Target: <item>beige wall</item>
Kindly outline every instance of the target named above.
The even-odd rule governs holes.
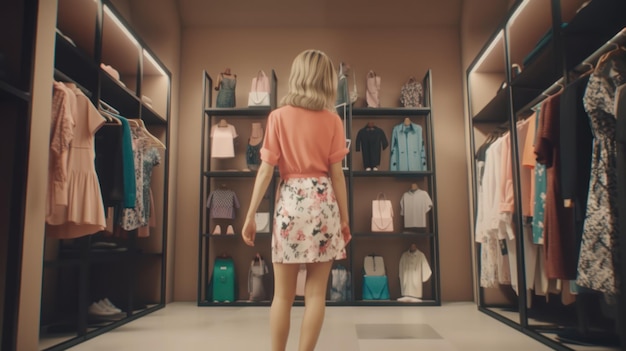
[[[226,67],[230,67],[239,77],[237,92],[238,105],[245,106],[252,77],[258,69],[276,69],[279,81],[279,98],[286,92],[285,86],[293,56],[306,48],[318,48],[328,53],[336,63],[341,60],[351,63],[357,74],[360,95],[364,96],[364,78],[367,70],[373,69],[382,77],[381,102],[383,106],[397,106],[400,87],[411,74],[421,79],[429,68],[433,70],[434,90],[434,123],[438,187],[442,296],[444,301],[472,300],[472,283],[470,258],[464,122],[460,40],[458,28],[409,29],[281,28],[245,29],[229,28],[185,29],[183,33],[180,103],[177,209],[174,299],[178,301],[195,301],[197,285],[198,206],[200,159],[200,137],[202,96],[201,73],[205,68],[213,78]]]

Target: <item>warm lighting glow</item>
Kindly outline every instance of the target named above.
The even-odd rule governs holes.
[[[104,5],[104,11],[122,31],[131,41],[134,44],[139,47],[139,44],[133,35],[117,17],[110,9],[108,6]]]
[[[167,76],[166,72],[165,72],[152,56],[144,49],[143,50],[143,54],[152,64],[163,76]]]
[[[503,38],[504,32],[501,30],[496,36],[487,48],[480,58],[473,67],[470,73],[474,73],[477,69],[479,69],[482,64],[491,53],[497,44],[504,39]]]

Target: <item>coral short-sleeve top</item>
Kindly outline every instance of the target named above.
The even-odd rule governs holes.
[[[278,165],[280,173],[282,179],[295,178],[328,176],[330,165],[341,161],[349,151],[346,146],[345,132],[341,120],[337,114],[326,110],[316,111],[288,105],[275,110],[269,115],[261,154],[262,160],[274,166]]]

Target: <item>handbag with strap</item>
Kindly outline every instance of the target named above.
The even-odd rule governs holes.
[[[259,70],[256,77],[253,78],[251,88],[248,99],[248,107],[259,106],[270,106],[270,84],[269,79],[266,74],[263,70]]]
[[[424,100],[423,92],[423,88],[421,83],[417,81],[414,77],[410,77],[408,81],[403,85],[401,89],[400,100],[401,104],[405,107],[423,107],[423,98]]]
[[[351,73],[353,77],[353,88],[352,92],[348,92],[346,97],[346,86],[348,83],[348,77],[344,71],[345,63],[341,61],[339,68],[338,79],[338,83],[337,98],[336,105],[347,103],[353,104],[357,101],[358,97],[356,78],[354,71]]]
[[[377,199],[372,201],[372,207],[371,232],[393,232],[393,208],[390,200],[387,199],[385,194],[381,192],[378,194]]]
[[[256,232],[259,233],[269,233],[270,231],[270,216],[269,212],[256,212],[255,215]]]
[[[366,92],[366,101],[368,107],[380,107],[380,101],[379,94],[381,82],[381,77],[377,75],[374,71],[370,70],[367,75]]]

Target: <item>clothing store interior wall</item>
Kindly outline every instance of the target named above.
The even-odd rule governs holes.
[[[433,75],[433,123],[438,174],[437,181],[441,271],[441,296],[443,301],[471,301],[475,298],[472,260],[471,229],[468,167],[467,112],[464,92],[465,70],[501,21],[514,1],[488,0],[396,1],[366,6],[360,1],[324,1],[310,0],[294,3],[280,0],[211,2],[199,0],[113,0],[114,6],[172,73],[170,158],[166,301],[196,301],[197,286],[200,162],[202,87],[201,74],[204,69],[214,78],[228,66],[240,78],[236,98],[240,106],[245,106],[250,81],[260,69],[269,72],[274,69],[278,78],[278,98],[285,94],[292,59],[302,50],[316,48],[326,52],[338,64],[340,60],[350,63],[356,74],[360,96],[357,106],[364,107],[365,77],[370,68],[382,77],[381,106],[399,106],[400,87],[411,76],[421,79],[430,68]],[[24,271],[21,290],[19,339],[26,345],[37,338],[37,329],[25,324],[39,317],[41,294],[41,254],[44,226],[37,218],[44,218],[44,207],[48,146],[33,136],[44,136],[49,123],[37,123],[51,103],[49,88],[52,84],[52,65],[35,67],[35,85],[31,136],[26,221],[35,223],[25,228],[23,267]],[[57,1],[40,1],[36,63],[53,62],[53,52]],[[370,221],[369,215],[354,220]],[[242,209],[248,205],[244,199]]]

